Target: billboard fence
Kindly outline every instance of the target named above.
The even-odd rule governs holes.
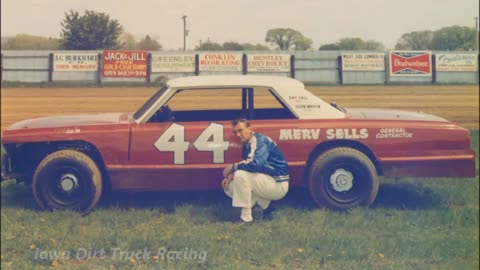
[[[379,84],[402,83],[478,83],[479,55],[473,52],[394,51],[383,52],[373,51],[304,51],[284,52],[278,51],[228,52],[221,51],[209,52],[158,52],[115,50],[103,51],[1,51],[1,81],[43,82],[64,81],[91,81],[99,84],[118,81],[125,82],[131,81],[149,83],[160,77],[199,76],[217,74],[259,74],[285,76],[296,78],[308,84]]]

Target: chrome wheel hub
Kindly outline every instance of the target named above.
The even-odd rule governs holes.
[[[63,174],[61,177],[60,184],[60,188],[65,192],[70,192],[78,187],[78,180],[76,176],[72,174],[68,173],[70,174]]]
[[[337,169],[330,177],[330,183],[333,187],[335,191],[340,192],[349,191],[353,186],[353,177],[352,173],[344,169]]]

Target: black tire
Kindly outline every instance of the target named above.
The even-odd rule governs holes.
[[[40,208],[47,210],[65,209],[78,211],[85,215],[89,213],[94,208],[98,202],[102,193],[102,178],[101,173],[96,163],[87,155],[81,152],[74,150],[61,150],[50,154],[42,160],[36,169],[33,178],[32,188],[34,197]]]
[[[379,185],[378,177],[375,166],[372,162],[366,155],[359,151],[351,148],[343,147],[339,147],[328,150],[317,157],[312,163],[310,167],[308,181],[308,187],[312,198],[317,206],[341,211],[360,206],[367,207],[371,205],[377,196]]]

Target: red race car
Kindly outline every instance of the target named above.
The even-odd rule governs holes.
[[[276,142],[288,161],[292,186],[307,187],[316,204],[334,209],[346,209],[358,206],[369,206],[375,199],[379,185],[379,176],[396,177],[475,177],[475,153],[470,147],[469,131],[440,117],[416,112],[360,108],[344,108],[334,103],[329,104],[306,90],[300,81],[283,77],[241,75],[226,76],[203,76],[172,79],[163,86],[135,113],[118,113],[51,117],[26,120],[15,123],[2,133],[2,142],[7,153],[2,161],[2,178],[13,178],[31,184],[36,202],[43,209],[72,209],[87,213],[96,206],[103,190],[122,191],[150,191],[220,189],[223,165],[241,160],[241,147],[232,134],[231,120],[240,117],[249,118],[254,130],[270,137]],[[180,100],[190,95],[190,108],[177,108]]]

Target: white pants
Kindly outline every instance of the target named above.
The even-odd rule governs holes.
[[[266,209],[272,200],[278,200],[284,197],[288,190],[289,185],[288,181],[280,182],[275,181],[275,179],[269,175],[261,173],[253,173],[242,170],[239,170],[234,173],[233,181],[229,184],[228,189],[224,191],[228,196],[232,198],[232,207],[242,207],[242,219],[249,222],[251,219],[251,208],[257,203],[262,209]]]

